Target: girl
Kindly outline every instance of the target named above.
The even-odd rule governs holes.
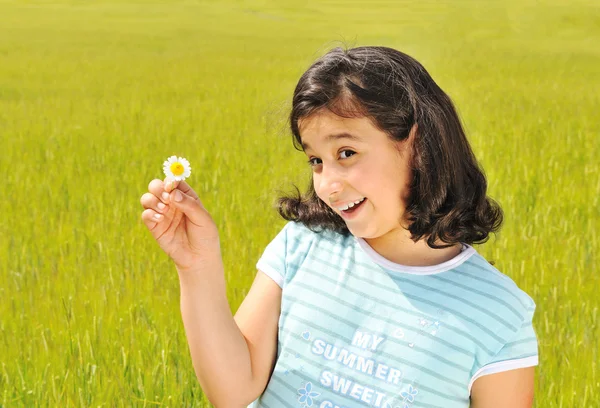
[[[142,198],[142,218],[163,250],[174,260],[180,281],[182,316],[196,374],[207,397],[216,407],[386,407],[531,407],[533,398],[534,367],[538,362],[537,339],[531,323],[535,305],[531,298],[478,254],[471,245],[486,242],[490,233],[498,230],[503,219],[500,207],[486,195],[486,180],[477,163],[451,101],[415,59],[386,47],[360,47],[346,50],[335,48],[317,61],[303,74],[294,92],[290,122],[295,147],[305,153],[313,175],[306,194],[279,198],[279,212],[288,222],[267,247],[257,264],[258,273],[250,290],[233,319],[227,302],[217,226],[194,191],[184,182],[153,180]]]

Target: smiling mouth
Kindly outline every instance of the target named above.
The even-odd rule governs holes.
[[[355,205],[347,210],[341,210],[342,213],[347,214],[353,213],[356,209],[362,206],[367,201],[366,197],[362,202],[357,205]]]

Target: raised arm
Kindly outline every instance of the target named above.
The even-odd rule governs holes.
[[[183,181],[176,182],[167,179],[150,181],[149,192],[142,195],[140,200],[143,207],[142,219],[161,248],[174,261],[180,281],[180,304],[182,317],[195,373],[206,396],[218,408],[244,408],[262,393],[267,384],[276,354],[277,326],[281,296],[281,288],[264,274],[259,272],[255,282],[234,319],[228,304],[218,229],[214,221],[193,189]]]
[[[244,336],[250,352],[253,382],[250,393],[250,403],[264,392],[274,368],[277,353],[278,331],[278,323],[280,315],[282,290],[274,281],[263,272],[259,270],[249,292],[237,311],[234,319]]]
[[[216,261],[213,265],[205,264],[204,269],[211,269],[211,274],[205,270],[199,275],[180,275],[181,297],[181,311],[194,368],[203,392],[216,408],[244,408],[258,397],[266,387],[275,361],[277,346],[277,328],[281,298],[281,288],[270,278],[259,271],[247,296],[233,319],[225,294],[225,286],[224,279],[216,279],[223,276],[221,263]],[[210,275],[213,279],[205,279]]]

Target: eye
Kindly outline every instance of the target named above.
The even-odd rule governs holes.
[[[347,152],[353,152],[351,153],[355,154],[355,152],[351,150],[344,150],[340,153]]]
[[[318,163],[314,163],[313,160],[321,160],[317,158],[311,158],[308,160],[308,164],[312,167],[314,167],[318,165]],[[357,154],[354,151],[347,149],[343,150],[339,153],[350,152],[351,152],[353,156],[355,154]]]
[[[316,166],[318,164],[313,163],[313,160],[320,160],[316,158],[312,158],[308,160],[308,164],[312,167]]]

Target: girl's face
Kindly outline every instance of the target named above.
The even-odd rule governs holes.
[[[410,145],[413,135],[405,142],[392,141],[388,135],[374,126],[369,118],[346,118],[340,117],[325,108],[298,123],[304,150],[311,163],[316,194],[322,200],[344,219],[348,228],[353,235],[363,238],[378,238],[391,232],[403,235],[401,221],[404,217],[411,176],[409,161]],[[338,208],[357,201],[366,198],[352,214],[346,215]],[[401,153],[393,146],[397,145]]]

